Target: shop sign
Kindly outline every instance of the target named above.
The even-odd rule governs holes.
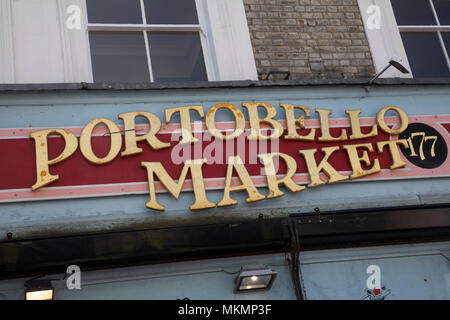
[[[157,192],[168,192],[177,200],[182,191],[193,191],[194,199],[189,208],[193,210],[234,205],[238,203],[233,197],[234,191],[246,191],[248,203],[282,196],[287,192],[299,192],[333,183],[362,179],[399,179],[450,175],[448,152],[450,115],[409,117],[401,107],[389,106],[380,108],[375,118],[362,117],[362,110],[346,110],[347,118],[332,118],[332,110],[280,103],[280,110],[284,113],[282,121],[277,116],[277,109],[268,103],[243,103],[248,116],[244,116],[243,110],[234,105],[225,103],[215,105],[205,114],[203,105],[195,105],[165,109],[165,123],[150,111],[138,111],[119,114],[120,125],[108,118],[95,118],[82,128],[20,128],[0,130],[0,147],[8,157],[3,158],[1,167],[0,198],[1,202],[148,193],[149,197],[146,207],[153,210],[165,210],[158,200]],[[217,203],[209,201],[206,190],[221,190],[224,197]],[[228,112],[234,117],[234,122],[216,122],[216,112]],[[190,118],[195,115],[204,121],[195,123]],[[310,119],[312,111],[317,114],[318,119]],[[171,123],[176,116],[180,119],[180,123]],[[263,193],[262,186],[268,187]]]

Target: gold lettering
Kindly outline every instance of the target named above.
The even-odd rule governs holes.
[[[125,149],[121,154],[122,157],[132,155],[139,154],[143,152],[142,148],[137,147],[137,142],[145,140],[154,150],[157,150],[165,148],[170,147],[170,143],[165,143],[160,141],[156,136],[156,135],[160,129],[161,125],[160,119],[155,115],[149,112],[139,111],[141,112],[131,112],[120,114],[119,113],[118,118],[124,121]],[[149,123],[149,130],[146,134],[137,136],[136,133],[136,129],[135,118],[139,116],[144,117]]]
[[[399,151],[398,146],[399,144],[406,148],[406,149],[410,149],[408,143],[406,139],[400,139],[402,140],[398,140],[382,141],[377,143],[378,152],[381,153],[383,152],[383,148],[387,145],[389,150],[392,161],[392,166],[391,164],[390,169],[394,169],[401,168],[406,166],[406,163],[402,161]]]
[[[224,194],[222,200],[218,204],[219,207],[224,206],[228,206],[237,204],[238,202],[230,197],[230,192],[242,190],[246,190],[248,194],[248,198],[246,200],[247,203],[253,202],[265,199],[265,196],[261,195],[258,191],[250,177],[250,176],[243,163],[241,158],[238,156],[230,156],[228,159],[228,163],[226,180],[224,190]],[[240,179],[243,184],[238,186],[231,187],[232,179],[233,169],[235,169]]]
[[[262,160],[264,165],[265,169],[266,176],[268,184],[269,194],[266,198],[274,198],[279,197],[285,195],[279,188],[279,184],[283,183],[291,192],[297,192],[302,191],[306,187],[297,185],[292,179],[296,172],[297,164],[295,160],[290,156],[286,154],[282,153],[272,153],[268,154],[262,154],[257,156]],[[282,158],[286,165],[287,171],[286,175],[282,178],[278,180],[276,174],[274,162],[274,157]]]
[[[214,106],[207,112],[205,121],[206,127],[211,134],[212,135],[222,140],[231,140],[236,138],[240,136],[244,132],[245,128],[245,121],[243,113],[235,106],[231,104],[226,103],[224,104],[219,104]],[[227,109],[233,113],[235,120],[235,130],[232,134],[224,135],[216,128],[215,117],[216,111],[222,108]]]
[[[377,136],[378,132],[377,128],[377,124],[374,124],[370,133],[364,134],[361,131],[359,116],[361,112],[361,110],[348,110],[344,111],[346,112],[350,119],[350,121],[352,133],[350,136],[350,140],[364,139],[367,138]]]
[[[361,166],[361,161],[363,161],[367,167],[371,164],[368,154],[367,150],[370,152],[373,152],[373,147],[371,143],[367,143],[363,144],[349,145],[342,146],[347,152],[353,172],[349,179],[354,179],[375,173],[380,172],[381,170],[378,159],[374,159],[374,163],[371,169],[367,170],[363,170]],[[368,149],[363,151],[362,156],[359,156],[357,148],[363,148]]]
[[[346,180],[350,177],[339,174],[328,162],[328,160],[332,153],[333,153],[340,148],[336,146],[334,147],[328,147],[320,149],[326,154],[317,166],[314,154],[315,155],[317,149],[300,150],[299,153],[302,154],[305,159],[308,171],[310,176],[311,182],[307,187],[316,187],[325,184],[320,178],[320,172],[322,171],[329,177],[328,183],[333,183]]]
[[[33,132],[30,136],[35,142],[36,164],[36,182],[32,187],[33,191],[58,180],[60,175],[52,175],[49,171],[49,166],[60,162],[71,156],[76,150],[78,146],[78,141],[75,135],[69,131],[61,129],[49,129]],[[57,134],[63,137],[65,142],[65,147],[61,154],[55,158],[50,160],[48,158],[48,148],[47,137],[51,134]]]
[[[392,136],[394,135],[398,135],[404,131],[408,126],[408,117],[406,113],[401,109],[397,107],[393,106],[389,106],[380,110],[377,115],[377,121],[378,125],[383,132],[387,134]],[[399,116],[401,125],[400,128],[394,130],[388,127],[386,123],[384,118],[385,114],[388,110],[392,110],[396,112]]]
[[[289,140],[300,140],[313,141],[315,136],[315,128],[310,129],[310,133],[305,136],[299,135],[297,131],[296,126],[297,124],[301,129],[305,129],[305,124],[303,115],[295,119],[294,109],[298,109],[302,110],[305,114],[308,119],[310,116],[310,109],[311,108],[297,105],[285,104],[279,104],[285,111],[285,116],[287,132],[287,135],[284,136],[284,139]]]
[[[251,131],[251,135],[247,136],[247,140],[270,140],[279,138],[283,133],[283,129],[282,125],[278,121],[274,119],[277,113],[276,108],[269,104],[265,103],[243,103],[243,105],[248,111],[249,120]],[[274,132],[270,135],[263,135],[260,127],[260,123],[267,123],[273,128]],[[258,107],[263,107],[266,111],[267,114],[265,118],[261,119],[258,114]]]
[[[98,118],[100,119],[95,119],[88,123],[83,130],[80,137],[80,150],[84,157],[90,162],[94,164],[100,165],[105,164],[112,161],[116,157],[120,151],[122,143],[122,138],[120,130],[116,124],[112,121],[108,119],[104,118]],[[101,123],[105,124],[109,131],[111,140],[110,149],[107,155],[102,158],[98,158],[94,153],[92,149],[91,140],[92,133],[94,128]]]
[[[332,112],[331,110],[321,109],[318,108],[314,111],[319,114],[320,125],[321,131],[321,135],[318,139],[318,141],[323,142],[328,142],[343,141],[347,140],[347,134],[345,129],[342,129],[341,134],[339,137],[332,137],[330,133],[329,122],[329,116]]]
[[[169,123],[173,114],[178,112],[180,116],[180,123],[182,135],[182,140],[178,143],[182,145],[185,144],[195,143],[199,140],[192,135],[192,125],[190,115],[190,110],[196,111],[202,119],[204,116],[203,106],[198,105],[196,106],[186,106],[166,109],[165,112],[166,123]]]
[[[215,203],[208,201],[203,181],[202,166],[206,161],[206,159],[197,159],[186,161],[177,183],[171,178],[160,162],[141,162],[141,165],[147,169],[149,186],[150,201],[146,203],[146,207],[151,209],[163,211],[165,208],[157,202],[156,197],[154,179],[155,174],[161,182],[172,195],[176,199],[178,199],[180,193],[188,172],[190,170],[195,199],[195,203],[189,207],[192,210],[196,210],[215,207]]]

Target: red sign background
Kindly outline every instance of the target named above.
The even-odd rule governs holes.
[[[83,157],[79,149],[68,159],[50,167],[50,173],[59,175],[59,180],[48,186],[32,192],[30,187],[36,182],[35,151],[34,140],[29,137],[30,133],[42,128],[31,128],[0,129],[0,149],[2,153],[0,160],[0,202],[4,202],[60,198],[85,197],[141,193],[148,193],[147,173],[140,162],[161,162],[171,177],[177,180],[184,164],[175,164],[172,159],[173,148],[179,142],[171,140],[172,132],[180,127],[176,125],[168,125],[162,127],[158,137],[161,141],[171,142],[172,147],[156,151],[144,142],[137,143],[144,151],[139,155],[124,157],[118,156],[111,162],[101,166],[92,164]],[[332,143],[316,142],[320,131],[316,129],[316,138],[314,142],[296,141],[289,141],[281,137],[279,141],[279,151],[293,157],[297,163],[297,173],[294,179],[297,183],[308,183],[308,175],[303,157],[298,154],[299,150],[320,148],[350,144],[373,143],[389,140],[389,136],[380,131],[377,137],[361,140]],[[392,179],[443,176],[450,176],[450,163],[448,158],[441,167],[431,170],[418,168],[408,162],[407,169],[388,170],[391,164],[390,153],[386,149],[381,155],[376,152],[370,153],[370,160],[379,159],[382,172],[363,179]],[[223,187],[227,169],[225,145],[224,146],[222,163],[204,164],[203,169],[206,189],[219,189]],[[409,122],[420,122],[428,124],[438,130],[450,147],[450,115],[442,115],[438,117],[430,116],[409,117]],[[261,163],[249,163],[251,145],[245,141],[243,161],[256,185],[261,186],[266,184]],[[98,127],[92,139],[93,151],[100,157],[106,155],[109,149],[110,137],[105,133],[104,128]],[[333,154],[328,161],[340,172],[350,172],[351,168],[345,151],[341,149]],[[49,137],[49,159],[55,158],[65,148],[62,137]],[[338,136],[341,129],[345,128],[350,136],[350,129],[348,119],[330,119],[331,132],[333,136]],[[374,118],[361,118],[362,132],[366,133],[375,122]],[[306,128],[318,127],[318,120],[306,120]],[[221,123],[216,126],[220,129],[233,129],[233,123]],[[191,190],[190,181],[186,180],[182,190]],[[67,128],[78,136],[82,128]],[[398,120],[394,117],[385,119],[394,126]],[[286,173],[284,164],[281,160],[279,174]],[[211,142],[203,141],[200,148],[204,150]],[[258,150],[258,153],[272,152],[270,143],[265,151]],[[318,163],[323,156],[321,152],[316,152],[316,159]],[[146,126],[139,126],[136,128],[146,132]],[[158,182],[157,190],[166,191]],[[193,156],[196,145],[191,145]],[[234,154],[239,154],[236,144]]]

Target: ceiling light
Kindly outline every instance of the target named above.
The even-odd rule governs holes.
[[[269,290],[271,287],[277,274],[277,272],[266,267],[262,265],[246,265],[242,267],[242,268],[238,276],[235,280],[235,287],[234,292],[236,293],[252,291],[261,290]]]
[[[25,283],[25,299],[28,300],[53,300],[53,297],[54,289],[52,285],[50,280],[30,280]]]

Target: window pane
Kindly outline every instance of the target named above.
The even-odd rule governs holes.
[[[140,4],[140,0],[87,0],[88,19],[89,23],[110,23],[131,24],[133,23],[142,24],[142,14]]]
[[[149,39],[150,53],[153,73],[155,81],[167,82],[168,81],[206,81],[207,77],[201,45],[199,34],[191,32],[157,32],[148,34]]]
[[[448,54],[450,55],[450,32],[443,32],[441,33],[446,49]]]
[[[139,32],[89,32],[94,82],[150,82],[148,67],[147,56],[145,46],[143,33]]]
[[[144,0],[144,5],[146,13],[147,23],[152,24],[198,24],[198,20],[196,7],[195,0]]]
[[[441,25],[450,25],[450,0],[433,0],[434,5]]]
[[[438,37],[437,33],[425,32],[415,32],[411,33],[401,33],[403,42],[414,77],[449,77],[450,75],[449,69],[446,61],[442,47]]]
[[[391,2],[394,12],[397,23],[399,26],[404,25],[433,25],[437,24],[436,20],[435,20],[429,0],[391,0]]]

